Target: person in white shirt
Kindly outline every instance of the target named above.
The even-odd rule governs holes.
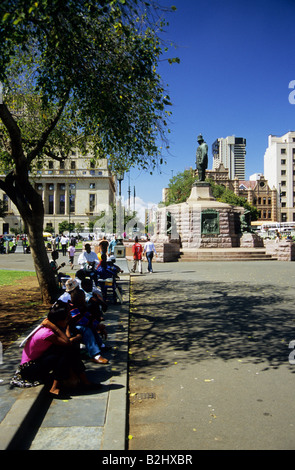
[[[157,254],[154,243],[148,238],[146,243],[145,244],[144,248],[144,252],[146,255],[146,256],[148,263],[148,267],[147,271],[150,273],[154,272],[153,271],[152,266],[152,261],[154,253],[155,253],[156,256]]]
[[[85,251],[80,254],[78,259],[78,263],[84,271],[90,275],[91,279],[93,279],[96,285],[97,283],[97,268],[100,262],[96,253],[92,251],[91,252],[91,247],[89,243],[85,244]]]
[[[99,261],[97,254],[95,252],[91,251],[91,247],[89,243],[85,244],[85,251],[80,254],[78,260],[78,264],[83,268],[89,269],[90,270],[93,268],[97,268]]]
[[[62,255],[65,256],[67,255],[67,251],[68,237],[67,237],[63,235],[62,235],[60,240],[62,251]]]

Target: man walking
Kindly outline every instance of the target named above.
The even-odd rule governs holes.
[[[141,275],[142,273],[142,255],[143,249],[141,244],[139,243],[138,238],[136,235],[134,242],[135,241],[134,245],[132,246],[133,260],[133,269],[132,267],[131,271],[134,272],[136,271],[137,263],[138,265],[138,270]]]
[[[150,273],[154,272],[153,271],[152,266],[152,261],[154,253],[157,255],[155,247],[153,242],[148,238],[146,243],[145,244],[144,248],[144,252],[146,255],[146,256],[148,263],[148,267],[147,271]]]

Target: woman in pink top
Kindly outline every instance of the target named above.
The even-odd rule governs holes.
[[[57,301],[50,310],[47,318],[42,323],[40,329],[35,332],[27,341],[23,351],[19,373],[22,380],[30,384],[38,382],[46,383],[51,376],[53,381],[49,392],[51,396],[58,398],[62,398],[61,389],[61,382],[70,377],[72,372],[80,379],[81,383],[87,386],[91,385],[85,374],[85,367],[79,356],[79,348],[74,347],[75,342],[81,341],[81,334],[71,337],[68,325],[70,317],[69,310],[69,305],[61,301]],[[52,372],[52,375],[48,375]]]

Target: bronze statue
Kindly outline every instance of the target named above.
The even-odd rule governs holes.
[[[207,168],[208,164],[208,146],[204,140],[202,135],[200,134],[197,139],[199,144],[199,147],[197,148],[196,159],[196,165],[198,173],[199,179],[199,181],[205,181],[205,172]]]

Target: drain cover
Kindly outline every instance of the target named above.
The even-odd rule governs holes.
[[[136,393],[136,398],[140,400],[147,399],[155,399],[157,394],[149,392],[151,393]]]

